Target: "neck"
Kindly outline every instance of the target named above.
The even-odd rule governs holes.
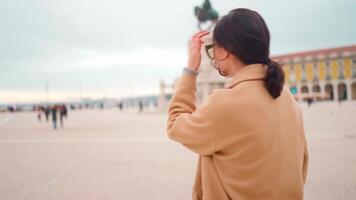
[[[237,59],[233,59],[231,60],[230,69],[229,76],[231,77],[236,76],[236,75],[240,69],[246,66],[246,64],[241,61]]]

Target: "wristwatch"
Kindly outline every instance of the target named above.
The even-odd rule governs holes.
[[[183,74],[192,75],[192,76],[196,76],[200,73],[197,71],[193,70],[186,67],[183,69]]]

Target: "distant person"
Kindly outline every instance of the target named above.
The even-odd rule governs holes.
[[[52,117],[52,121],[53,129],[57,129],[57,106],[53,106],[51,110]]]
[[[14,107],[12,106],[8,106],[7,109],[8,112],[14,112]]]
[[[211,59],[211,63],[221,76],[232,78],[224,88],[214,90],[202,105],[196,105],[197,83],[201,61],[201,48],[209,32],[204,31],[194,35],[189,45],[188,63],[182,74],[175,85],[174,92],[169,107],[167,125],[167,133],[170,139],[180,143],[199,156],[193,194],[193,200],[302,200],[306,181],[308,165],[308,153],[306,137],[304,132],[302,112],[288,88],[284,86],[284,73],[281,65],[270,58],[270,32],[263,18],[256,11],[240,8],[231,11],[218,21],[211,36],[212,40],[204,45],[207,55]]]
[[[121,101],[118,105],[118,106],[121,112],[122,110],[123,112],[123,103]]]
[[[141,101],[139,101],[139,112],[143,112],[143,102]]]
[[[41,106],[39,106],[36,108],[38,121],[42,121],[42,113],[43,111]]]
[[[68,111],[67,106],[64,105],[64,112],[63,110],[64,114],[64,117],[67,118],[68,118]]]
[[[48,106],[46,106],[44,110],[45,116],[47,123],[49,120],[49,116],[51,112],[51,108]]]
[[[312,103],[313,103],[313,99],[312,98],[308,98],[306,99],[309,107],[311,107]]]
[[[65,105],[61,105],[59,108],[60,123],[61,128],[63,128],[63,124],[64,126],[63,122],[64,118],[67,118],[67,109]]]

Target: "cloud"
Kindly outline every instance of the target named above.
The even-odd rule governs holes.
[[[99,52],[96,54],[91,54],[90,57],[69,63],[64,64],[64,68],[66,66],[73,70],[104,70],[108,68],[115,67],[146,66],[147,70],[150,68],[167,68],[172,68],[184,66],[186,59],[187,59],[186,50],[180,49],[166,49],[144,48],[136,51],[128,52],[121,52],[103,53]]]

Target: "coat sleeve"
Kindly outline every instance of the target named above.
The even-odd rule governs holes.
[[[215,151],[215,140],[217,131],[216,128],[216,106],[212,104],[214,98],[212,94],[203,105],[196,108],[195,101],[196,103],[196,77],[191,75],[183,74],[179,79],[175,87],[174,94],[170,103],[168,112],[167,133],[169,138],[180,143],[189,149],[201,155],[212,155]]]

